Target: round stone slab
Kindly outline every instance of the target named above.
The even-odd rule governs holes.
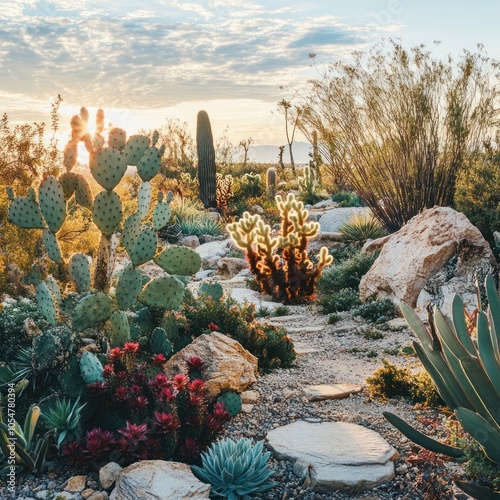
[[[291,424],[277,428],[269,432],[267,436],[269,446],[275,451],[279,458],[295,461],[294,473],[304,478],[310,474],[314,491],[326,492],[341,490],[349,492],[358,492],[373,488],[394,478],[394,461],[399,454],[384,438],[374,431],[358,425],[344,422],[333,422],[311,423],[300,420]]]

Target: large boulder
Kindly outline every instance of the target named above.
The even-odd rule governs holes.
[[[209,499],[210,485],[198,480],[192,473],[189,465],[182,463],[153,460],[147,460],[135,463],[123,469],[119,473],[115,488],[111,494],[110,500],[155,500],[162,499],[191,500]]]
[[[201,358],[204,362],[201,374],[210,395],[214,396],[225,390],[235,391],[240,393],[257,381],[256,377],[258,373],[258,359],[242,347],[240,343],[218,332],[213,332],[209,334],[202,334],[191,343],[172,357],[165,365],[165,372],[172,377],[179,373],[187,373],[186,360],[193,356]]]
[[[229,278],[233,278],[235,276],[241,271],[249,268],[248,262],[245,259],[233,257],[223,257],[217,262],[217,266],[220,274]]]
[[[329,210],[319,218],[320,229],[320,233],[338,233],[340,228],[353,216],[358,214],[365,215],[363,214],[369,215],[371,212],[369,208],[363,207],[340,207]]]
[[[475,295],[474,284],[476,275],[481,282],[487,274],[494,272],[496,268],[496,262],[490,247],[476,227],[472,225],[465,215],[447,207],[434,207],[423,212],[413,218],[397,232],[382,240],[382,250],[369,272],[362,278],[359,288],[362,301],[374,295],[379,299],[387,297],[397,302],[403,300],[413,307],[419,306],[423,310],[430,301],[448,313],[454,293],[460,293],[471,307],[475,307]],[[375,249],[379,240],[375,240],[370,246]]]

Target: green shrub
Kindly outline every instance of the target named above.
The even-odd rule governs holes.
[[[495,244],[493,236],[493,232],[500,229],[500,155],[490,153],[472,160],[460,173],[457,180],[455,195],[454,199],[457,209],[464,213],[469,219],[481,232],[485,238],[495,250]]]
[[[370,269],[379,253],[364,254],[356,253],[351,257],[339,263],[335,263],[324,271],[317,284],[319,293],[339,292],[342,289],[349,288],[357,290],[361,279]]]
[[[361,303],[357,291],[351,288],[345,288],[337,292],[333,292],[320,297],[318,304],[320,307],[320,311],[324,314],[347,311],[353,309]]]
[[[332,314],[331,313],[328,319],[328,324],[330,324],[330,325],[338,323],[342,318],[339,314],[335,313]]]
[[[0,361],[10,362],[13,355],[22,347],[26,347],[31,346],[32,340],[28,336],[23,324],[26,319],[31,318],[41,330],[48,328],[48,324],[39,311],[36,303],[26,298],[22,298],[16,303],[10,306],[3,307],[0,312],[0,345],[3,347],[0,350]]]
[[[355,214],[346,221],[339,229],[339,230],[347,240],[359,243],[364,243],[369,239],[376,239],[386,235],[387,231],[383,228],[377,219],[371,215],[361,214]]]
[[[443,407],[444,403],[440,396],[432,380],[425,370],[420,370],[417,374],[413,374],[409,368],[403,367],[399,367],[386,360],[382,360],[383,366],[377,369],[371,377],[367,378],[367,388],[370,396],[384,399],[397,398],[404,398],[412,400],[415,403],[420,403],[432,407]]]
[[[383,299],[364,303],[357,307],[353,313],[354,315],[359,316],[371,322],[378,323],[383,323],[395,317],[397,313],[396,307],[393,301],[387,298]]]
[[[290,315],[290,308],[286,306],[281,305],[281,306],[276,307],[272,313],[272,316],[277,317]]]
[[[339,207],[362,207],[363,204],[360,198],[353,192],[346,191],[342,191],[332,195],[331,199],[339,204]]]

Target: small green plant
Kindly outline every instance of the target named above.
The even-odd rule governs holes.
[[[57,399],[54,405],[50,407],[42,413],[42,419],[48,429],[52,429],[55,431],[56,445],[58,449],[66,441],[71,441],[81,439],[81,429],[80,422],[81,412],[87,403],[81,405],[79,396],[74,402],[68,399]]]
[[[338,323],[342,318],[339,314],[333,313],[332,315],[331,313],[328,319],[328,324],[332,325]]]
[[[384,334],[380,330],[369,328],[363,332],[363,338],[367,340],[377,340],[382,339],[384,338]]]
[[[384,359],[382,360],[383,366],[376,370],[371,377],[367,378],[367,388],[370,396],[382,398],[394,398],[398,397],[409,398],[411,397],[412,384],[411,379],[411,373],[409,369],[404,367],[399,367]]]
[[[369,358],[374,358],[378,357],[378,355],[377,351],[371,350],[365,355]]]
[[[395,317],[397,312],[394,302],[390,299],[383,299],[364,303],[359,306],[353,311],[353,315],[361,317],[371,322],[381,324]]]
[[[270,317],[272,313],[271,309],[268,307],[264,306],[260,306],[256,313],[255,312],[256,317],[263,318]]]
[[[326,314],[348,311],[357,307],[360,303],[358,292],[351,288],[345,288],[337,292],[333,292],[322,296],[318,301],[321,313]]]
[[[260,174],[246,173],[241,177],[240,187],[238,195],[243,198],[249,198],[258,197],[262,196],[263,192],[263,187],[261,183],[261,178]]]
[[[342,191],[332,195],[332,201],[339,203],[339,207],[362,207],[363,205],[361,199],[353,192],[346,191]]]
[[[274,472],[269,469],[267,462],[270,456],[270,452],[263,453],[264,442],[260,441],[254,445],[252,441],[246,438],[242,438],[236,442],[230,439],[224,439],[212,445],[208,451],[201,454],[202,467],[191,466],[194,475],[204,482],[212,485],[211,490],[216,496],[233,500],[249,498],[253,494],[265,492],[274,487],[275,483],[268,481]]]
[[[299,187],[301,194],[301,198],[304,203],[312,205],[324,199],[324,197],[318,194],[319,186],[314,169],[309,166],[306,166],[303,171],[303,176],[298,178]]]
[[[286,306],[281,305],[281,306],[276,307],[272,313],[272,316],[277,317],[290,315],[290,308]]]
[[[354,214],[341,226],[339,230],[346,239],[360,244],[364,243],[369,239],[376,239],[386,235],[387,231],[383,228],[377,219],[370,214]]]

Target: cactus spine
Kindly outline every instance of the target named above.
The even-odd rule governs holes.
[[[196,137],[198,161],[198,178],[200,186],[200,196],[205,208],[214,208],[217,206],[216,199],[216,175],[215,150],[213,142],[213,138],[210,121],[206,111],[200,111],[197,116],[197,132]]]

